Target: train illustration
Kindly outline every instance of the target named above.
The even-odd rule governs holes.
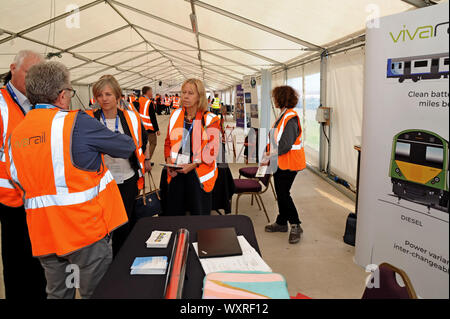
[[[414,83],[420,80],[433,79],[440,79],[441,77],[448,78],[449,74],[449,52],[437,54],[407,57],[393,58],[387,59],[387,78],[397,78],[400,83],[404,82],[405,79],[411,79]]]
[[[403,131],[394,136],[393,140],[389,174],[393,187],[392,191],[399,200],[403,199],[424,205],[429,208],[434,208],[448,213],[449,203],[449,167],[448,162],[449,156],[448,141],[437,134],[426,130],[411,129]]]

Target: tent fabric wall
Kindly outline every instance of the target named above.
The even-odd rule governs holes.
[[[346,180],[351,184],[356,185],[357,162],[357,152],[354,148],[354,145],[360,144],[362,125],[363,92],[364,74],[364,50],[360,48],[328,57],[327,80],[327,100],[328,106],[332,108],[331,143],[331,151],[330,170],[335,174]]]
[[[72,85],[73,89],[76,90],[76,95],[72,100],[72,108],[73,110],[80,109],[89,108],[89,100],[91,95],[92,97],[92,93],[88,92],[90,91],[90,87],[86,85]]]

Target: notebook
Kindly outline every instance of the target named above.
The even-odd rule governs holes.
[[[197,232],[198,248],[198,252],[199,258],[222,257],[231,256],[242,255],[242,251],[238,241],[235,229],[236,228],[230,227],[226,228],[218,228],[199,230]]]

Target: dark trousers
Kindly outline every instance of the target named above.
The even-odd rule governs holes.
[[[274,183],[277,199],[279,214],[277,217],[276,223],[280,225],[286,225],[288,221],[291,224],[300,224],[300,222],[297,210],[290,194],[290,190],[297,174],[297,171],[283,170],[279,169],[273,175],[274,179]]]
[[[167,201],[167,208],[163,215],[167,216],[184,216],[188,210],[193,215],[210,215],[212,204],[212,194],[205,192],[202,188],[195,169],[185,175],[180,173],[172,179],[168,186]]]
[[[23,206],[16,208],[8,207],[0,204],[1,241],[2,249],[3,273],[6,299],[11,299],[34,300],[47,298],[45,273],[38,259],[32,256],[31,244],[26,221],[26,213]]]
[[[138,176],[136,173],[133,177],[126,180],[123,183],[118,185],[128,218],[128,222],[117,229],[113,233],[112,240],[113,256],[115,257],[121,247],[127,238],[132,229],[136,222],[135,209],[135,200],[138,193],[137,180],[138,182]]]

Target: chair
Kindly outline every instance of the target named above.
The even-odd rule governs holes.
[[[240,179],[242,175],[243,176],[250,179],[255,179],[258,168],[257,166],[252,166],[250,167],[244,167],[239,169],[239,177]],[[271,188],[274,195],[275,200],[277,200],[276,191],[275,193],[274,187],[271,181],[271,179],[269,179],[269,183]]]
[[[267,174],[263,177],[258,177],[255,179],[234,179],[235,190],[235,194],[237,194],[236,205],[236,214],[238,214],[238,204],[239,198],[243,195],[250,195],[255,196],[256,201],[258,204],[260,211],[262,206],[267,219],[270,224],[270,220],[267,212],[261,197],[261,193],[262,194],[267,191],[270,179],[272,176],[271,174]],[[265,188],[262,187],[261,182]]]
[[[366,288],[363,294],[362,299],[418,299],[416,294],[409,278],[406,273],[402,270],[388,263],[383,263],[378,266],[378,275],[374,277],[376,280],[379,280],[379,286],[377,286],[370,288],[366,286]],[[400,275],[401,278],[405,286],[403,287],[399,285],[396,278],[396,274]]]

